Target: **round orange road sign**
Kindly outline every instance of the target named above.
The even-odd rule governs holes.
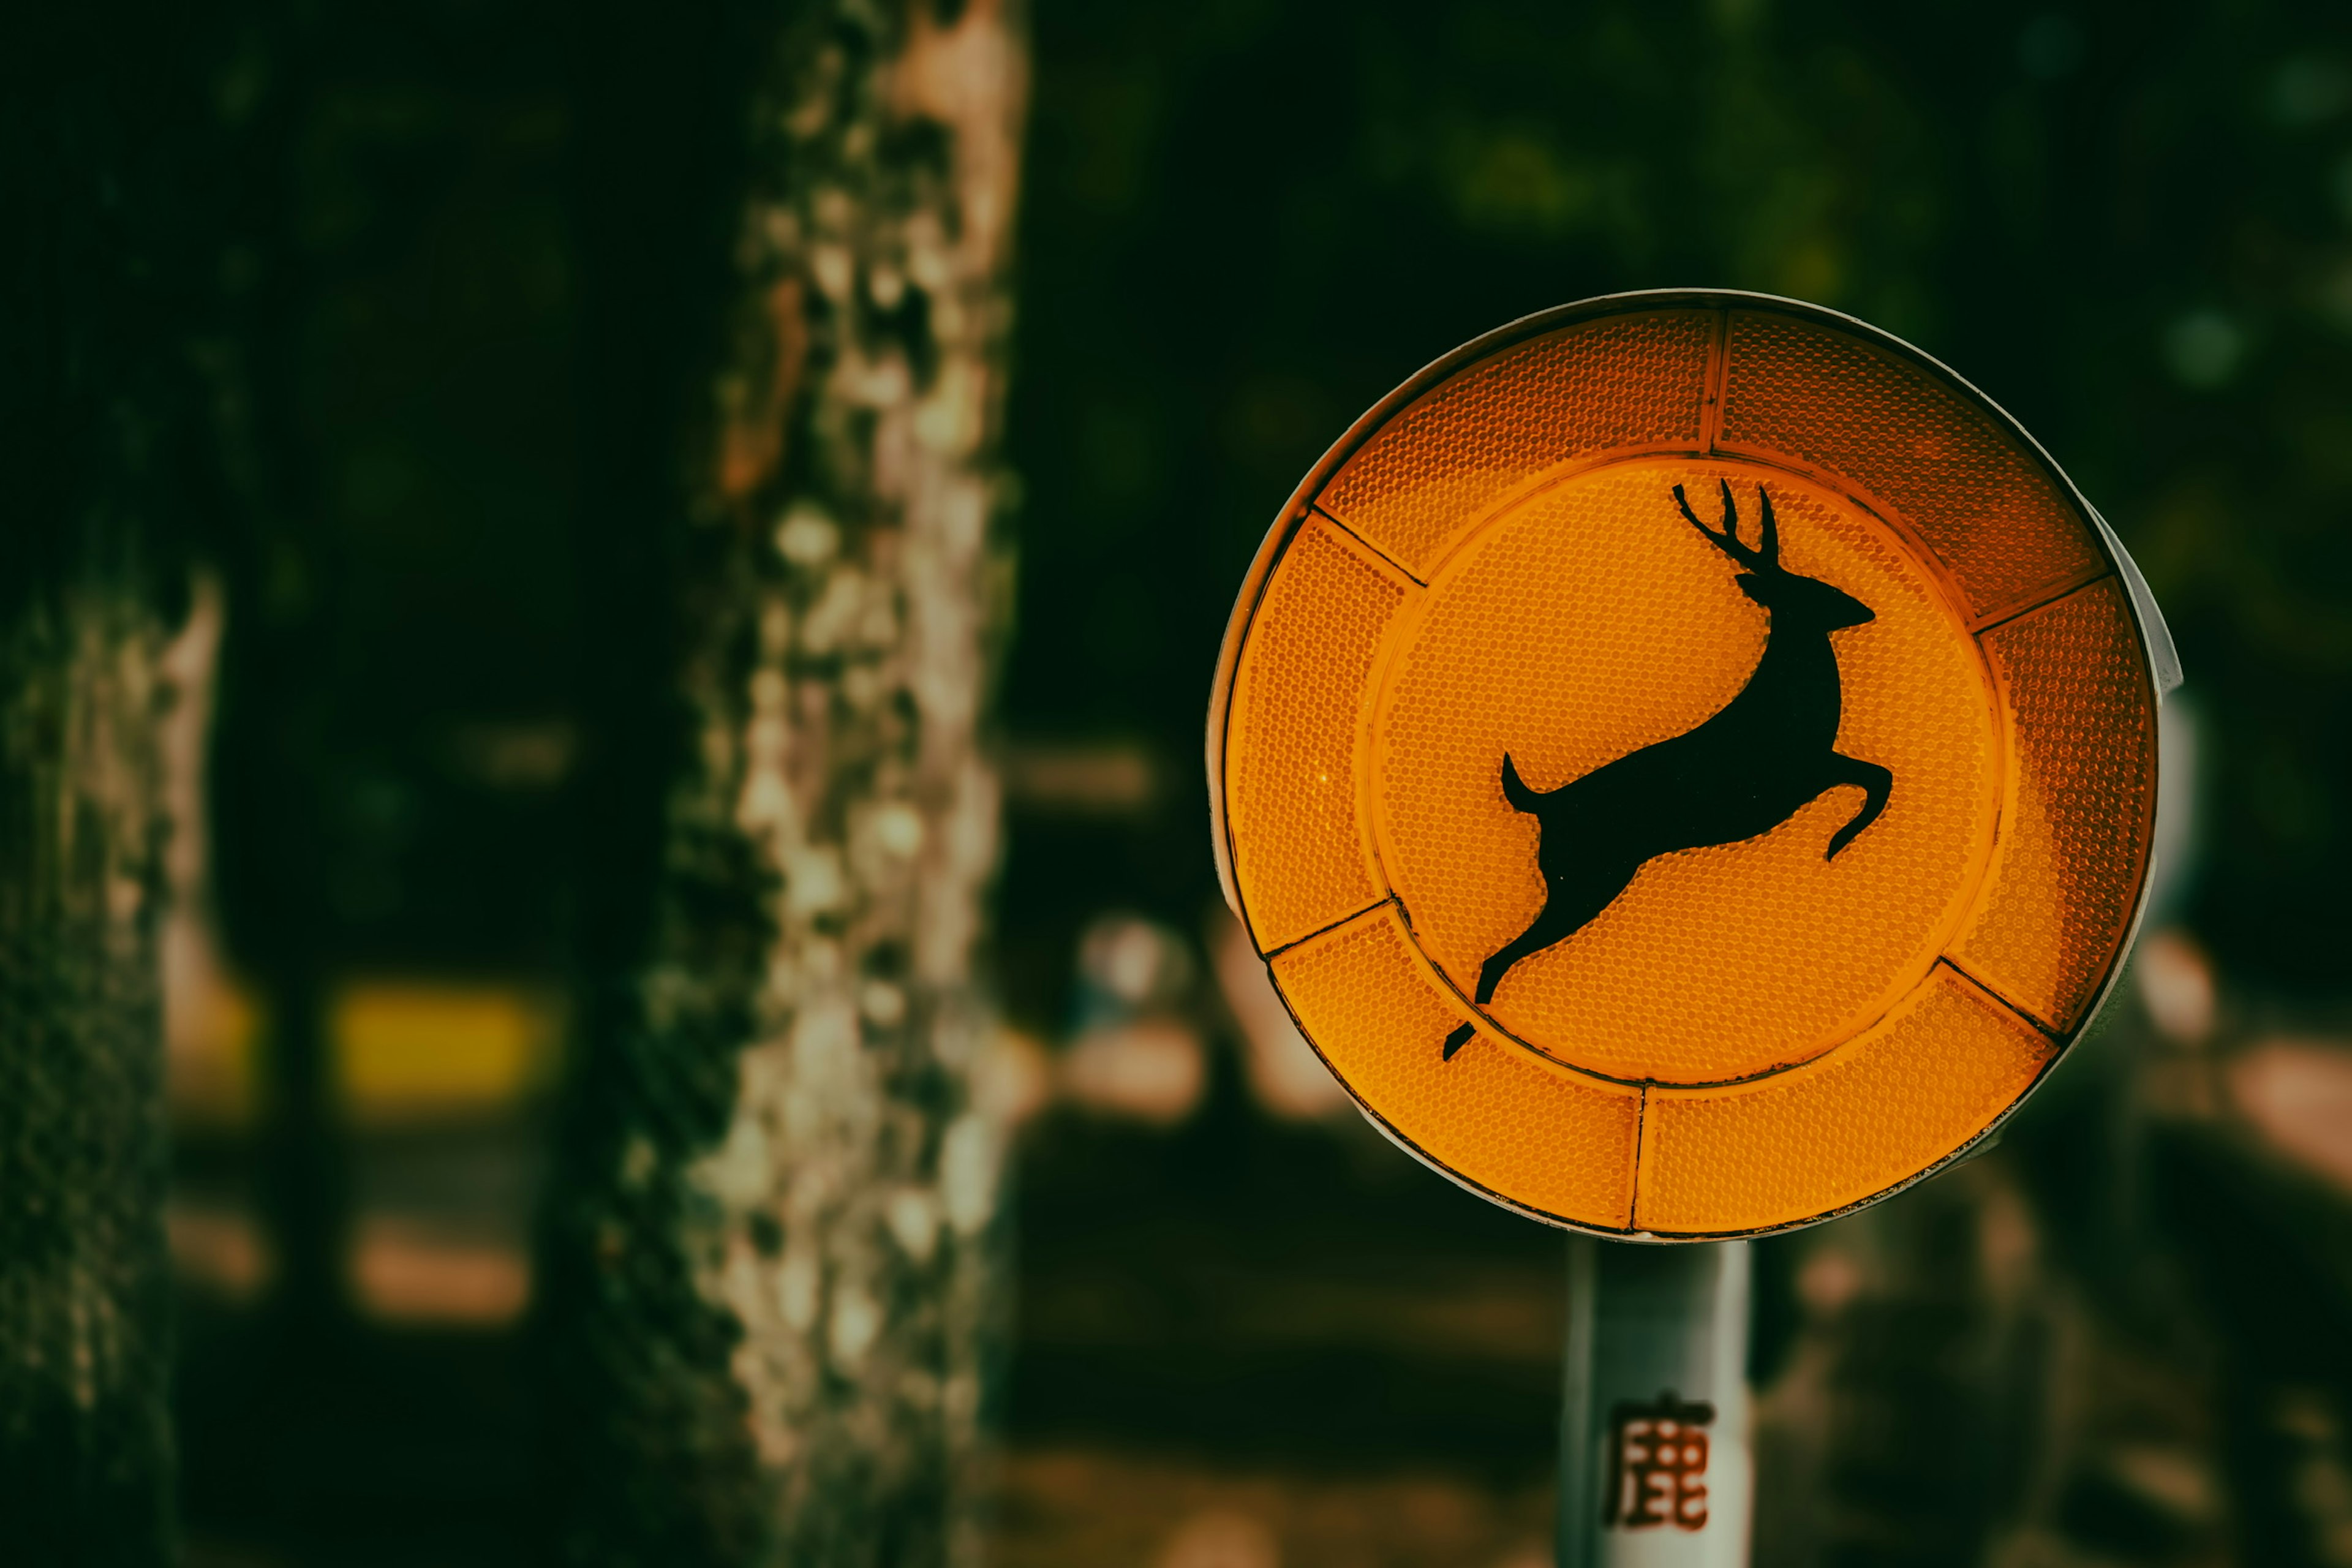
[[[1421,1158],[1497,1202],[1574,1229],[1685,1240],[1749,1235],[1821,1219],[1891,1193],[1967,1149],[2016,1107],[2091,1017],[2127,950],[2150,864],[2158,700],[2179,669],[2147,587],[2105,524],[2031,437],[1974,389],[1917,350],[1845,317],[1789,300],[1717,291],[1667,291],[1589,300],[1510,324],[1428,367],[1356,424],[1301,484],[1257,553],[1224,641],[1210,715],[1208,759],[1220,876],[1302,1030],[1374,1121]]]

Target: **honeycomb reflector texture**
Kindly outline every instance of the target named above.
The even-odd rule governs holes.
[[[1735,1233],[1808,1219],[1867,1198],[1924,1170],[1982,1131],[2031,1086],[2053,1052],[2048,1037],[1948,968],[1940,968],[1914,1002],[1822,1063],[1737,1089],[1688,1092],[1657,1089],[1648,1099],[1637,1221],[1644,1228],[1668,1232]]]
[[[1957,397],[1925,368],[1901,363],[1851,338],[1784,316],[1735,310],[1730,317],[1724,421],[1725,446],[1789,454],[1845,477],[1895,510],[1950,570],[1978,616],[2023,603],[2105,566],[2088,531],[2048,476],[1987,413]]]
[[[1429,614],[1401,637],[1389,684],[1376,700],[1374,804],[1381,863],[1425,952],[1467,993],[1486,958],[1528,927],[1548,898],[1537,858],[1540,833],[1596,836],[1608,825],[1569,821],[1545,827],[1503,796],[1503,758],[1536,790],[1551,790],[1625,755],[1692,731],[1739,695],[1764,655],[1772,616],[1740,591],[1741,569],[1681,517],[1675,487],[1712,509],[1727,477],[1755,537],[1759,484],[1773,493],[1783,563],[1857,596],[1876,617],[1830,635],[1843,700],[1837,748],[1891,770],[1896,781],[1885,812],[1832,862],[1824,858],[1832,836],[1864,807],[1861,787],[1820,787],[1777,832],[1655,858],[1582,931],[1515,965],[1487,1011],[1499,1025],[1562,1064],[1626,1080],[1694,1084],[1738,1079],[1810,1058],[1879,1016],[1924,976],[1961,920],[1990,849],[1998,749],[1989,678],[1934,580],[1883,526],[1830,493],[1738,466],[1648,457],[1596,469],[1537,493],[1495,521],[1431,586]],[[1710,786],[1727,796],[1748,783],[1727,775]]]
[[[1366,687],[1378,643],[1404,597],[1404,587],[1348,544],[1341,531],[1312,519],[1286,552],[1244,648],[1234,708],[1235,773],[1230,797],[1235,867],[1254,934],[1263,949],[1279,948],[1370,905],[1380,898],[1364,857],[1356,794],[1356,755]]]
[[[2014,1004],[2054,1027],[2080,1022],[2128,934],[2145,870],[2155,795],[2156,738],[2147,671],[2120,586],[2110,578],[1988,632],[1981,639],[2000,680],[2015,752],[2011,795],[1982,913],[1954,951],[1959,963]]]
[[[1384,908],[1277,957],[1273,965],[1276,980],[1304,1028],[1344,1080],[1391,1131],[1434,1161],[1525,1207],[1588,1226],[1622,1229],[1630,1222],[1640,1093],[1580,1081],[1483,1037],[1475,1037],[1448,1061],[1438,1045],[1467,1015],[1412,955],[1392,910]]]
[[[1517,483],[1571,457],[1613,447],[1697,440],[1713,326],[1710,312],[1684,310],[1609,319],[1537,339],[1472,367],[1407,408],[1337,477],[1318,503],[1416,576],[1424,579],[1446,540]]]

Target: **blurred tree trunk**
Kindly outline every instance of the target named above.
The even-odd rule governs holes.
[[[989,1020],[973,969],[995,849],[995,784],[978,744],[1008,572],[995,526],[1010,232],[1025,59],[1017,19],[1003,5],[815,0],[646,26],[625,16],[590,27],[583,55],[582,200],[594,668],[583,945],[590,985],[542,1278],[557,1403],[551,1445],[570,1560],[609,1564],[929,1564],[975,1560],[983,1400],[1001,1294],[1000,1129],[972,1089]]]
[[[163,833],[155,721],[168,695],[156,668],[165,642],[161,587],[193,497],[205,411],[188,365],[191,237],[195,144],[182,116],[200,87],[170,75],[187,64],[188,29],[169,15],[138,6],[43,7],[12,20],[0,42],[0,196],[14,221],[0,287],[0,459],[11,503],[0,538],[0,1554],[11,1563],[126,1568],[173,1562],[161,1016],[155,934]]]
[[[1982,1563],[2045,1562],[2015,1545],[2025,1525],[2042,1526],[2056,1478],[2052,1473],[2053,1402],[2045,1388],[2060,1299],[2039,1249],[2037,1230],[2005,1150],[1982,1154],[1884,1204],[1771,1247],[1796,1250],[1803,1318],[1786,1370],[1762,1392],[1756,1427],[1759,1472],[1753,1551],[1759,1564],[1883,1564],[1889,1568],[1970,1568]]]
[[[0,1516],[24,1561],[62,1564],[165,1563],[170,1487],[163,1215],[160,1017],[152,921],[157,818],[151,736],[159,627],[136,590],[94,562],[12,603],[0,628]]]

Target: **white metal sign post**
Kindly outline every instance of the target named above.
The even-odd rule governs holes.
[[[1612,1244],[1579,1237],[1570,1244],[1570,1290],[1558,1523],[1559,1568],[1737,1568],[1747,1563],[1752,1486],[1745,1373],[1749,1257],[1745,1241],[1675,1247]]]

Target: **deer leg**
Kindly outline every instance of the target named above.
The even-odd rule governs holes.
[[[1482,967],[1475,1000],[1482,1005],[1489,1002],[1506,974],[1519,961],[1567,939],[1602,911],[1629,885],[1640,865],[1629,867],[1604,866],[1579,868],[1578,872],[1549,881],[1546,902],[1528,928],[1488,959]]]
[[[1550,904],[1547,905],[1527,930],[1487,959],[1482,966],[1475,999],[1481,1006],[1489,1002],[1507,973],[1521,960],[1552,944],[1566,935],[1570,928],[1553,931],[1548,930]]]
[[[1882,814],[1890,796],[1894,778],[1890,771],[1878,764],[1832,752],[1831,757],[1835,768],[1832,785],[1856,784],[1866,792],[1863,808],[1832,836],[1825,851],[1824,860],[1832,860]]]
[[[1581,875],[1549,880],[1546,902],[1528,929],[1483,963],[1475,999],[1481,1007],[1490,1001],[1503,978],[1517,962],[1571,935],[1601,912],[1628,885],[1639,868],[1639,862],[1629,868],[1598,868]],[[1475,1036],[1475,1026],[1465,1022],[1448,1036],[1443,1045],[1443,1058],[1448,1060]]]

